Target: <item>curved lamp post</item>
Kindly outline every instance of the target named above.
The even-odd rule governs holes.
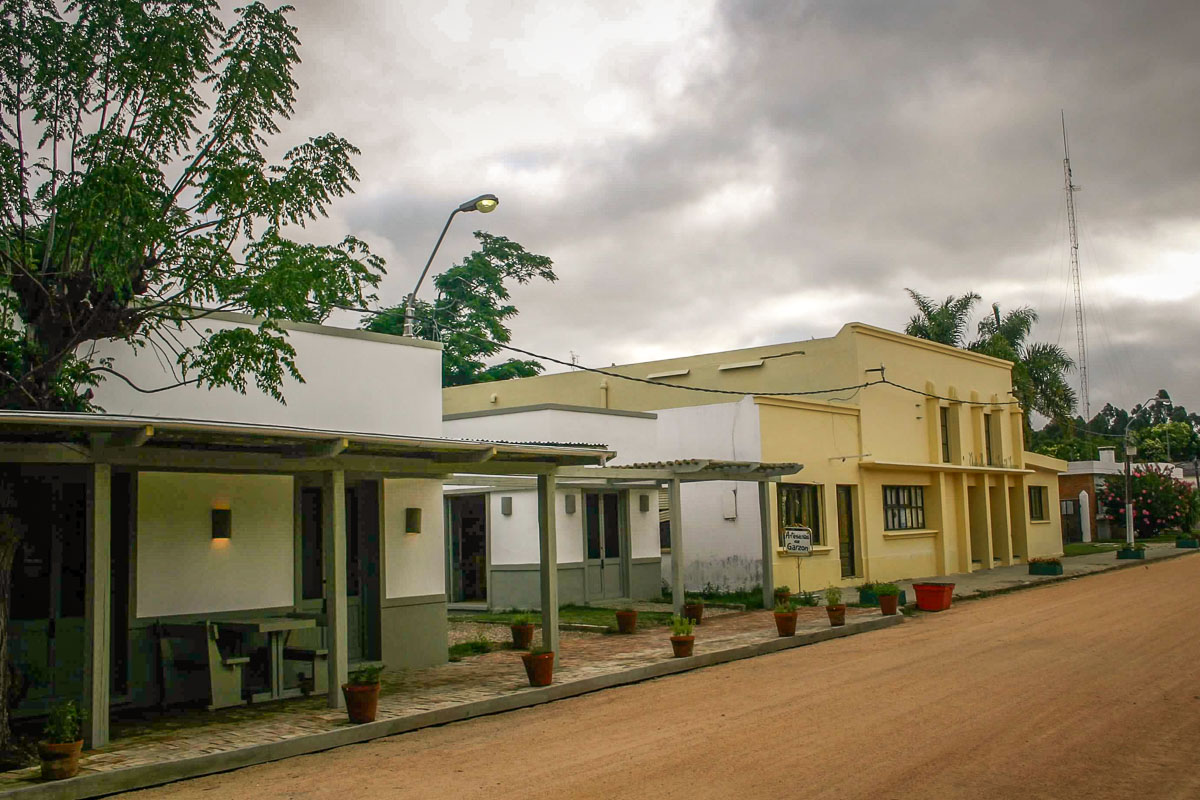
[[[493,211],[498,205],[498,198],[493,194],[484,194],[462,204],[452,211],[445,224],[412,292],[406,298],[405,307],[404,335],[410,337],[414,335],[414,320],[415,298],[432,263],[455,215],[460,212],[478,211],[485,214]]]
[[[1137,446],[1129,444],[1129,433],[1130,427],[1137,415],[1131,414],[1124,429],[1125,471],[1125,504],[1126,526],[1126,540],[1127,546],[1132,547],[1134,543],[1133,505],[1131,494],[1131,458],[1137,455]],[[1163,398],[1156,396],[1147,400],[1142,406],[1143,410],[1147,409],[1154,405],[1162,403],[1173,406],[1170,398]]]

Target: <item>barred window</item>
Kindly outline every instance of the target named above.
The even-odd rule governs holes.
[[[1048,521],[1049,518],[1047,509],[1048,503],[1048,489],[1044,486],[1030,486],[1028,491],[1029,495],[1029,508],[1031,521]]]
[[[925,528],[924,486],[884,486],[885,530],[911,530]]]
[[[779,504],[779,544],[783,544],[784,528],[790,526],[804,526],[811,529],[813,544],[823,544],[821,518],[821,486],[812,484],[779,484],[778,492]]]

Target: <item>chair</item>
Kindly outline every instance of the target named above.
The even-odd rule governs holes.
[[[243,685],[243,667],[251,661],[248,656],[224,657],[219,648],[219,632],[217,624],[210,622],[205,622],[208,665],[210,681],[210,703],[207,710],[243,705],[247,702],[242,697]]]
[[[307,678],[301,672],[302,686],[305,694],[321,694],[328,691],[328,649],[320,648],[284,647],[283,654],[285,660],[301,661],[309,670]],[[311,687],[305,683],[306,679],[311,681]]]

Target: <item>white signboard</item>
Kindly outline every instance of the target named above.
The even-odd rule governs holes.
[[[784,528],[784,549],[788,554],[802,556],[812,556],[812,530],[802,526]]]

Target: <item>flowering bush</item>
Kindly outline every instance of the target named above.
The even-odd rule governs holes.
[[[1167,468],[1148,466],[1135,469],[1131,475],[1131,494],[1135,535],[1148,538],[1164,530],[1177,530],[1190,531],[1200,512],[1200,495],[1190,483],[1173,478]],[[1106,519],[1123,529],[1125,525],[1125,476],[1110,476],[1099,492],[1099,504]]]

